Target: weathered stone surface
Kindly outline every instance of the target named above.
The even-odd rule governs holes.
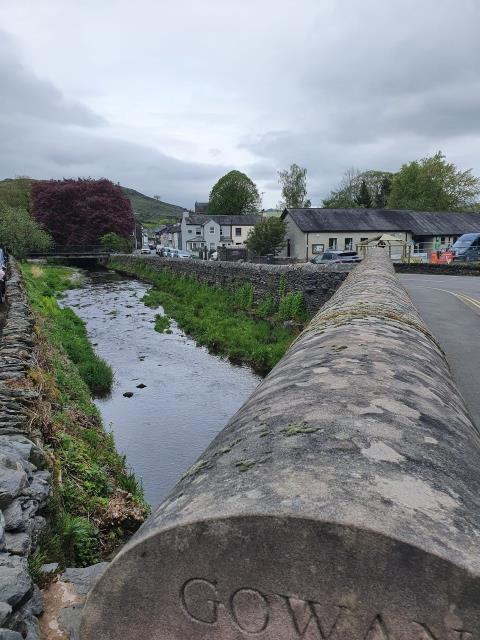
[[[244,405],[191,468],[160,507],[114,559],[88,597],[82,621],[81,640],[130,640],[148,637],[157,640],[237,640],[257,637],[263,640],[480,640],[480,438],[468,415],[442,353],[397,280],[386,254],[376,251],[355,270]]]
[[[74,584],[75,588],[79,594],[86,595],[92,588],[96,582],[106,569],[109,563],[103,562],[84,568],[67,568],[64,573],[60,577],[60,579],[65,582],[70,582]]]
[[[3,513],[5,520],[5,530],[8,531],[25,530],[25,521],[23,515],[22,502],[18,499],[16,499],[5,509]]]
[[[6,553],[0,553],[0,602],[6,602],[14,608],[26,600],[32,589],[32,582],[28,572],[27,559],[17,556],[13,556]]]
[[[3,626],[9,617],[12,611],[12,607],[8,604],[5,602],[0,602],[0,627]]]
[[[12,554],[17,555],[25,556],[29,554],[31,546],[31,542],[30,537],[26,532],[7,532],[5,535],[5,545],[6,551]]]
[[[28,484],[27,476],[18,458],[7,454],[0,454],[0,508],[7,507],[22,491]]]
[[[0,629],[0,640],[24,640],[23,636],[19,633],[8,629]]]
[[[352,266],[347,264],[327,265],[299,264],[279,265],[205,261],[197,260],[181,260],[169,259],[152,256],[148,257],[136,256],[115,256],[115,262],[127,265],[138,262],[147,264],[149,268],[160,271],[167,269],[177,274],[192,276],[211,285],[224,286],[237,286],[247,282],[252,284],[255,294],[261,298],[271,294],[275,299],[279,298],[281,288],[288,292],[303,291],[306,306],[309,311],[314,312],[329,298],[345,279]]]

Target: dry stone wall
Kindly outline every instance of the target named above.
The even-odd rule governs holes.
[[[352,267],[346,264],[330,265],[297,264],[293,265],[268,265],[260,264],[207,261],[183,259],[171,259],[152,256],[123,256],[114,257],[116,263],[128,265],[138,263],[144,263],[154,270],[160,270],[168,269],[176,274],[192,276],[211,285],[232,287],[247,282],[251,283],[257,296],[261,298],[271,295],[278,300],[280,288],[284,286],[287,293],[299,291],[303,292],[306,308],[312,313],[317,311],[323,303],[330,298],[347,276]]]
[[[316,316],[276,366],[127,545],[116,556],[88,597],[82,621],[80,640],[134,640],[138,638],[206,640],[293,640],[480,640],[480,439],[452,377],[445,357],[397,279],[387,253],[377,249],[360,264]]]
[[[0,637],[12,640],[36,640],[40,639],[37,617],[42,611],[40,593],[33,584],[28,572],[28,557],[35,549],[39,537],[46,527],[45,514],[50,493],[50,473],[48,469],[48,460],[37,439],[33,437],[28,428],[31,408],[37,397],[25,383],[28,370],[32,364],[34,343],[33,332],[33,321],[19,270],[12,257],[8,269],[6,288],[6,318],[0,338]]]

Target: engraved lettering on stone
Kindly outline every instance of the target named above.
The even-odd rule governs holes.
[[[234,621],[241,631],[254,635],[262,633],[268,626],[270,615],[270,607],[265,595],[256,590],[248,588],[240,588],[231,595],[230,602],[230,607]]]
[[[284,600],[295,630],[299,638],[305,638],[308,631],[316,630],[315,636],[312,636],[310,632],[308,638],[316,637],[321,640],[328,640],[337,628],[340,619],[343,613],[349,609],[340,605],[336,607],[338,609],[337,614],[329,630],[322,626],[321,620],[315,607],[320,605],[319,603],[307,600],[302,600],[288,596],[280,595]]]
[[[364,635],[364,640],[390,640],[391,637],[388,632],[387,628],[383,619],[379,614],[374,620],[370,626],[365,636]]]
[[[184,583],[181,589],[180,596],[182,607],[186,615],[195,622],[213,625],[218,622],[218,607],[221,603],[218,599],[215,583],[201,578],[192,578]]]

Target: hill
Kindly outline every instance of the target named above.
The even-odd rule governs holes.
[[[126,196],[130,199],[134,213],[135,213],[140,221],[147,226],[156,226],[162,224],[169,224],[180,220],[182,216],[183,208],[177,205],[170,204],[145,195],[133,189],[119,185]],[[13,206],[22,206],[26,208],[30,208],[30,192],[31,184],[36,179],[25,177],[9,178],[0,181],[0,199]]]
[[[134,212],[142,223],[149,225],[167,224],[181,219],[184,208],[179,206],[167,203],[145,195],[133,189],[121,186],[123,192],[130,199]]]

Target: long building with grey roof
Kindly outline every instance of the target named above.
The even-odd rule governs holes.
[[[480,232],[480,213],[470,212],[466,213],[446,212],[422,212],[407,210],[385,209],[333,209],[311,208],[309,209],[285,209],[282,214],[287,223],[287,244],[283,255],[301,260],[308,260],[314,256],[328,250],[354,250],[359,243],[370,240],[385,233],[392,235],[413,244],[416,250],[422,251],[440,250],[448,247],[462,234]]]

